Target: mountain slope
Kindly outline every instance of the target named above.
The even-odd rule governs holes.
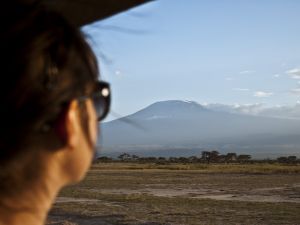
[[[173,148],[212,148],[233,150],[242,149],[253,149],[257,151],[264,151],[269,152],[286,148],[293,151],[300,149],[300,120],[272,118],[216,111],[207,108],[195,102],[173,100],[154,103],[146,108],[124,118],[102,124],[103,144],[105,148],[118,151],[121,149],[140,149],[138,150]],[[132,125],[123,122],[122,120],[131,121]]]

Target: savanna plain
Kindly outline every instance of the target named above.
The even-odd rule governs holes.
[[[161,165],[153,163],[121,163],[111,162],[95,164],[92,166],[85,179],[80,183],[63,189],[57,198],[47,220],[47,225],[170,225],[245,224],[300,225],[300,165],[293,165],[260,163],[248,164],[192,164],[172,163],[165,165]]]

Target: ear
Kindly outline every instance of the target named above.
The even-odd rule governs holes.
[[[55,131],[61,142],[63,146],[67,146],[73,148],[78,144],[79,126],[79,122],[77,114],[78,107],[78,103],[76,100],[72,100],[68,105],[61,113],[58,119],[55,127]]]

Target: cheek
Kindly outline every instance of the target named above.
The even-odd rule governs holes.
[[[90,130],[91,138],[93,145],[96,145],[97,141],[97,134],[98,132],[97,127],[97,123],[95,119],[93,123],[93,121],[91,121],[90,126],[91,129]]]
[[[90,112],[89,129],[90,129],[89,131],[91,138],[91,140],[94,146],[95,146],[97,142],[98,130],[98,123],[96,115],[96,112],[92,104],[92,102],[89,108],[91,109]]]

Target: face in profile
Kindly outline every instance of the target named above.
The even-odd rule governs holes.
[[[81,180],[88,169],[92,161],[95,151],[99,129],[98,122],[105,118],[108,113],[110,105],[110,91],[109,84],[102,81],[98,81],[95,86],[92,93],[88,96],[81,97],[76,100],[74,100],[70,103],[67,114],[66,131],[68,135],[67,144],[69,150],[70,156],[66,157],[72,162],[68,163],[69,171],[73,179],[70,179],[74,182]],[[85,117],[88,130],[84,130],[80,121],[80,113],[78,100],[80,101],[84,101],[87,117]]]

